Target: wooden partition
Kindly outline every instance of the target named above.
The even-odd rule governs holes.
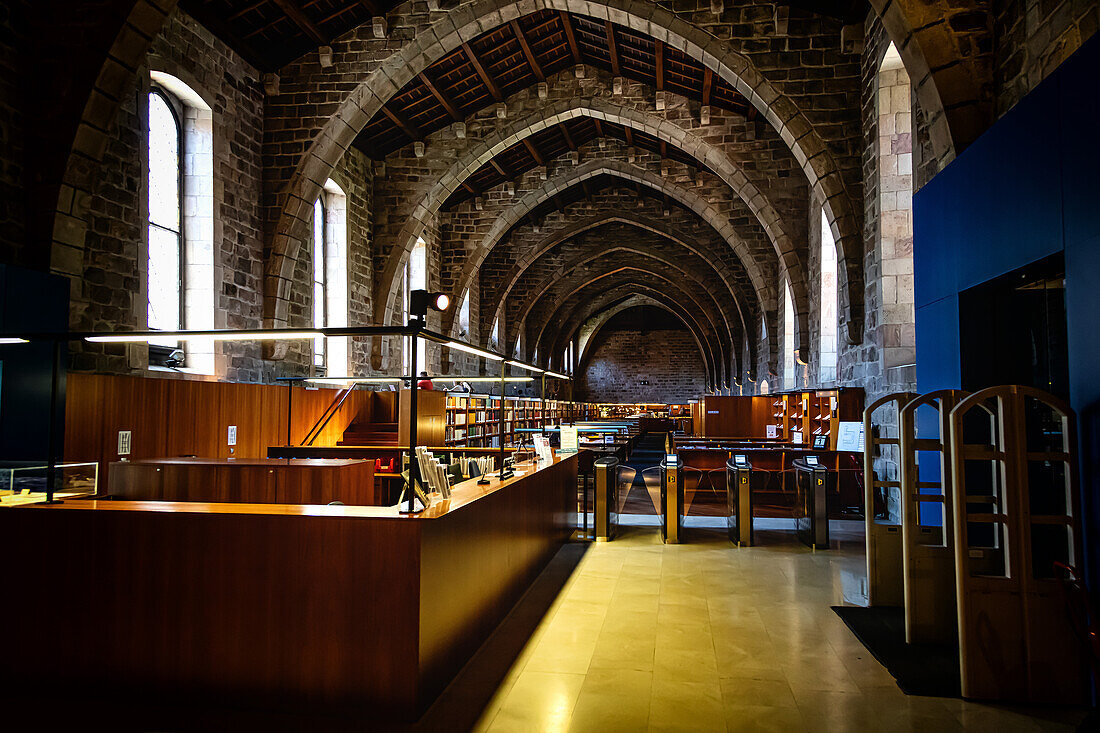
[[[4,588],[36,631],[0,634],[0,684],[61,691],[68,706],[101,696],[195,709],[230,702],[235,708],[334,714],[351,711],[372,721],[416,719],[467,662],[576,527],[577,454],[522,475],[480,487],[474,479],[455,486],[453,496],[412,517],[378,507],[107,501],[74,501],[0,511],[0,534],[14,547],[29,551],[5,573]]]
[[[731,436],[764,437],[770,415],[771,398],[766,396],[706,396],[696,412],[701,413],[695,421],[697,435],[704,436],[726,437]]]
[[[100,484],[108,485],[110,463],[118,460],[118,431],[131,430],[131,459],[196,456],[202,458],[265,458],[269,446],[288,443],[288,399],[290,404],[289,436],[291,444],[299,444],[337,395],[337,389],[309,389],[299,386],[240,384],[177,379],[69,373],[66,393],[65,460],[71,462],[97,461],[100,465]],[[356,389],[314,442],[316,446],[335,445],[353,419],[368,419],[374,409],[387,410],[396,406],[396,393],[378,393]],[[231,454],[228,442],[228,426],[236,426],[237,445]]]
[[[900,481],[896,478],[879,478],[874,469],[874,460],[882,446],[899,446],[897,418],[901,407],[917,395],[906,392],[886,395],[867,406],[863,413],[864,433],[864,504],[866,555],[869,606],[901,606],[904,598],[901,526],[886,519],[875,519],[874,489],[883,489],[888,495],[890,491],[900,489]],[[873,430],[874,414],[884,408],[893,411],[890,421],[879,425],[892,427],[893,435],[880,435]]]
[[[950,471],[949,412],[969,393],[959,390],[939,390],[920,396],[906,404],[900,412],[902,527],[906,637],[907,643],[930,643],[953,644],[957,642],[957,606],[955,588],[953,493]],[[918,412],[922,407],[937,412],[935,421],[925,421],[924,430],[918,430]],[[925,475],[921,475],[918,453],[936,454],[934,466],[925,462]],[[932,505],[932,514],[939,514],[939,522],[925,522],[922,511],[924,505]],[[926,461],[934,460],[930,454]]]
[[[951,467],[954,490],[955,552],[962,690],[963,697],[1023,702],[1086,704],[1091,698],[1085,644],[1072,629],[1057,561],[1075,566],[1082,560],[1076,425],[1075,413],[1065,403],[1044,392],[1025,386],[1000,386],[979,391],[961,401],[950,413]],[[989,422],[987,412],[994,414],[995,434],[980,436],[980,428]]]

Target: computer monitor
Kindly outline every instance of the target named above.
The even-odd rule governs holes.
[[[807,463],[810,465],[815,466],[819,465],[819,461],[817,456],[809,455],[805,457],[806,464]]]
[[[678,454],[666,454],[666,465],[678,465]]]
[[[747,460],[745,455],[741,454],[734,455],[734,461],[736,465],[747,465]]]
[[[813,449],[818,450],[823,450],[827,449],[828,435],[815,435],[813,441]]]

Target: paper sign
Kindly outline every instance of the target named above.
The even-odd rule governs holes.
[[[803,436],[801,431],[792,431],[792,442],[800,445],[803,441]]]
[[[778,437],[778,426],[774,425],[767,425],[766,428],[766,438],[773,439]]]
[[[122,456],[131,454],[131,449],[132,435],[131,431],[125,430],[127,431],[119,431],[118,436],[118,455]]]
[[[836,451],[859,452],[863,452],[865,445],[864,427],[862,422],[851,422],[840,422]]]
[[[562,425],[560,429],[561,449],[563,453],[574,453],[578,451],[578,429],[574,426],[571,427]]]
[[[237,443],[237,426],[233,425],[228,426],[228,434],[227,438],[228,442],[228,446],[235,446]]]

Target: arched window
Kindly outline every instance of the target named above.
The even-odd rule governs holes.
[[[795,357],[794,334],[794,314],[793,299],[789,281],[783,280],[783,299],[784,297],[782,344],[782,382],[784,390],[792,390],[795,386]]]
[[[835,382],[837,375],[838,335],[838,261],[834,237],[823,209],[821,215],[821,253],[820,312],[819,366],[819,380],[823,383]]]
[[[498,317],[494,322],[489,341],[489,345],[491,349],[497,349],[500,341],[500,318]]]
[[[312,261],[313,281],[313,326],[320,329],[327,325],[326,270],[325,264],[326,213],[322,195],[314,204]],[[323,371],[327,365],[325,345],[325,337],[317,336],[314,345],[314,366]]]
[[[765,395],[769,394],[769,385],[768,380],[764,379],[760,382],[758,391],[760,395]]]
[[[312,302],[313,324],[315,328],[347,326],[348,308],[347,287],[346,196],[336,183],[328,179],[321,195],[314,205],[312,255]],[[324,373],[334,377],[352,373],[348,360],[348,339],[344,337],[317,337],[314,341],[313,361],[315,373]]]
[[[182,147],[182,130],[179,117],[170,97],[158,87],[149,93],[148,188],[148,325],[151,330],[181,330],[183,326],[183,283],[184,255],[181,217]],[[175,346],[177,342],[165,342],[164,345]]]
[[[212,111],[200,95],[179,79],[161,72],[151,71],[147,107],[148,123],[146,192],[147,198],[147,326],[153,330],[206,330],[215,328],[213,122]],[[215,370],[213,339],[193,339],[181,344],[172,341],[152,345],[150,349],[150,367],[155,368],[164,363],[164,346],[179,347],[186,351],[183,367],[188,371],[212,374]]]
[[[468,340],[470,328],[470,291],[468,288],[461,302],[457,322],[457,337]]]
[[[405,289],[405,319],[407,323],[409,315],[408,308],[410,295],[413,290],[427,290],[427,245],[423,237],[418,238],[405,269],[404,285]],[[421,342],[417,357],[414,375],[426,370],[426,356],[424,352],[424,343]],[[409,363],[411,352],[410,339],[406,336],[403,360],[406,372],[414,366]]]

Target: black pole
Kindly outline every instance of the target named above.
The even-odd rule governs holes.
[[[62,339],[56,339],[53,346],[53,361],[51,387],[50,412],[47,423],[48,427],[47,458],[46,491],[46,504],[61,503],[63,502],[54,500],[55,486],[55,476],[57,460],[56,454],[57,450],[56,421],[59,393],[59,378],[61,369],[62,353]]]
[[[500,464],[498,478],[503,481],[505,469],[505,449],[504,445],[505,427],[505,364],[502,360],[500,367],[500,409],[498,422],[499,424],[499,456]]]
[[[415,454],[415,448],[417,444],[418,392],[418,387],[416,371],[417,361],[417,350],[419,338],[419,330],[410,335],[410,360],[411,370],[409,412],[409,470],[408,503],[407,513],[415,513],[414,500],[415,490],[419,477],[418,463]],[[421,323],[411,320],[409,326],[421,326]]]
[[[545,393],[546,381],[546,376],[543,372],[541,382],[540,418],[540,426],[545,433],[546,423],[545,401],[546,397]]]

